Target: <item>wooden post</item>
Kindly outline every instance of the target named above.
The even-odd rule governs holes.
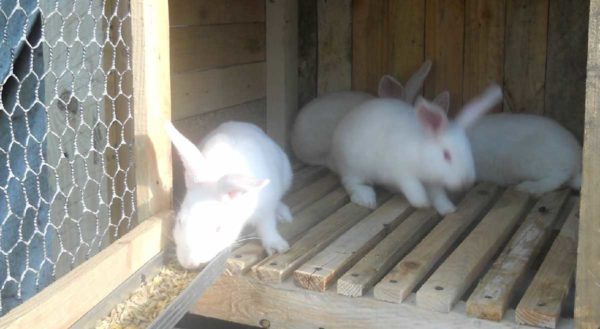
[[[600,6],[600,0],[590,0],[587,75],[586,87],[584,144],[583,151],[583,182],[581,194],[578,254],[576,280],[575,322],[577,328],[600,328],[600,240],[598,236],[600,229],[600,204],[597,199],[597,191],[600,186],[600,138]]]
[[[171,208],[172,179],[171,156],[171,144],[164,128],[165,121],[170,120],[171,112],[170,83],[170,72],[168,6],[168,0],[147,1],[139,0],[131,0],[132,34],[132,54],[134,109],[135,151],[137,202],[137,215],[138,221],[142,221],[160,211]]]
[[[267,133],[280,145],[284,147],[288,145],[288,134],[294,114],[297,108],[298,60],[298,0],[269,0],[266,4],[266,19],[267,97]]]

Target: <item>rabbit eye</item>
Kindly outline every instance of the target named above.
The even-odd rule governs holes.
[[[444,150],[443,153],[444,158],[447,162],[451,162],[452,158],[451,160],[451,155],[449,151],[448,150]]]

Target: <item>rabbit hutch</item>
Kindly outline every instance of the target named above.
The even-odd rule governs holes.
[[[516,0],[379,0],[152,0],[1,0],[0,5],[0,68],[2,101],[0,115],[0,328],[170,328],[187,312],[263,328],[600,328],[600,206],[594,191],[600,187],[600,66],[600,1]],[[504,97],[496,112],[531,113],[551,117],[574,134],[583,145],[583,184],[579,194],[565,188],[536,197],[508,188],[481,182],[454,197],[458,210],[443,217],[430,208],[414,209],[403,196],[378,189],[378,208],[371,210],[352,203],[334,172],[295,161],[288,140],[297,110],[316,96],[345,89],[376,93],[379,79],[387,73],[404,82],[428,59],[434,64],[421,92],[428,99],[447,89],[451,96],[450,117],[493,81],[502,86]],[[287,252],[268,256],[257,239],[242,239],[201,269],[172,275],[165,269],[172,257],[172,218],[185,191],[182,168],[164,128],[169,119],[189,140],[198,141],[221,122],[236,120],[258,124],[287,151],[293,163],[294,183],[284,200],[294,215],[292,223],[279,223],[279,231],[291,246]],[[153,290],[170,296],[130,301],[140,289],[157,283]],[[110,317],[131,319],[125,324],[105,322]],[[152,315],[138,310],[141,303],[152,308]]]

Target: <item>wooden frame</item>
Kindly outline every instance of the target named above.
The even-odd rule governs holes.
[[[450,313],[440,313],[428,311],[416,306],[414,293],[402,304],[395,304],[381,301],[369,296],[354,298],[338,295],[334,291],[318,292],[301,289],[289,282],[275,286],[258,281],[250,276],[228,276],[224,275],[212,286],[198,302],[193,312],[201,315],[264,328],[362,328],[442,328],[455,329],[478,328],[482,329],[505,328],[515,328],[517,324],[506,320],[495,322],[466,317],[466,304],[460,301]],[[556,328],[572,328],[572,321],[562,319]],[[533,328],[528,326],[521,326],[518,328]],[[507,317],[512,317],[513,310]]]
[[[171,158],[171,143],[163,128],[165,123],[171,117],[169,48],[168,0],[155,1],[131,0],[133,85],[134,95],[135,146],[138,221],[139,225],[96,255],[0,319],[0,328],[35,328],[42,322],[45,328],[66,328],[73,324],[129,277],[164,249],[165,237],[169,235],[172,183]]]
[[[575,318],[576,328],[600,328],[600,240],[598,236],[600,229],[600,206],[596,193],[600,184],[600,154],[598,150],[600,146],[600,75],[598,71],[600,63],[600,0],[591,0],[590,4],[588,42],[588,52],[585,111],[584,145],[583,150],[583,182],[581,192],[578,255],[576,277],[576,297]]]
[[[267,77],[267,132],[280,146],[286,146],[293,116],[297,109],[298,59],[298,0],[271,0],[266,2],[266,31],[267,37],[266,41]]]

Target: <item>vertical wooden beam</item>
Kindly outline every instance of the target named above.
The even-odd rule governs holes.
[[[266,15],[267,83],[267,132],[280,146],[288,146],[288,134],[293,116],[297,109],[298,93],[297,95],[298,73],[298,0],[269,0],[266,4]]]
[[[389,73],[387,65],[388,61],[388,1],[381,1],[353,0],[352,5],[352,88],[358,90],[366,91],[375,93],[377,90],[378,82],[382,75]]]
[[[578,253],[576,280],[575,322],[577,328],[600,328],[600,240],[598,236],[600,229],[600,204],[597,199],[597,192],[600,186],[600,129],[600,0],[590,0],[587,72],[585,109],[586,107],[583,155],[583,184],[581,194]]]
[[[171,208],[172,187],[171,144],[164,128],[164,123],[170,119],[171,109],[170,87],[168,1],[164,0],[151,1],[131,0],[132,34],[132,58],[134,98],[135,156],[136,171],[137,213],[138,221],[142,221],[159,212]]]
[[[465,5],[465,35],[464,60],[463,101],[467,101],[481,93],[484,88],[490,83],[495,82],[500,84],[503,80],[504,48],[505,18],[505,0],[490,1],[472,0],[466,0]],[[496,110],[501,108],[497,105]]]
[[[542,114],[544,110],[546,59],[548,20],[548,0],[506,0],[506,18],[504,66],[504,94],[510,98],[511,112],[524,112]]]
[[[585,113],[585,82],[588,36],[589,0],[576,0],[570,1],[550,0],[548,25],[546,70],[544,115],[556,120],[576,135],[579,140],[583,141],[583,125]]]
[[[421,66],[424,59],[425,47],[424,32],[425,24],[425,0],[398,1],[394,0],[388,1],[388,37],[384,42],[389,43],[389,53],[386,73],[390,73],[401,81],[407,81],[414,72]]]
[[[425,57],[433,61],[432,71],[425,84],[425,96],[432,99],[441,92],[446,90],[450,92],[451,103],[450,112],[452,114],[461,107],[463,94],[463,67],[464,45],[465,13],[465,0],[427,0],[426,5],[425,34]]]
[[[301,107],[317,96],[318,70],[317,64],[318,60],[318,33],[317,0],[301,0],[299,4],[298,14],[300,18],[298,24],[298,77],[298,107]]]
[[[352,0],[317,0],[318,32],[318,94],[321,95],[325,93],[337,91],[348,90],[351,88],[351,66],[352,62],[351,58],[352,46]]]

